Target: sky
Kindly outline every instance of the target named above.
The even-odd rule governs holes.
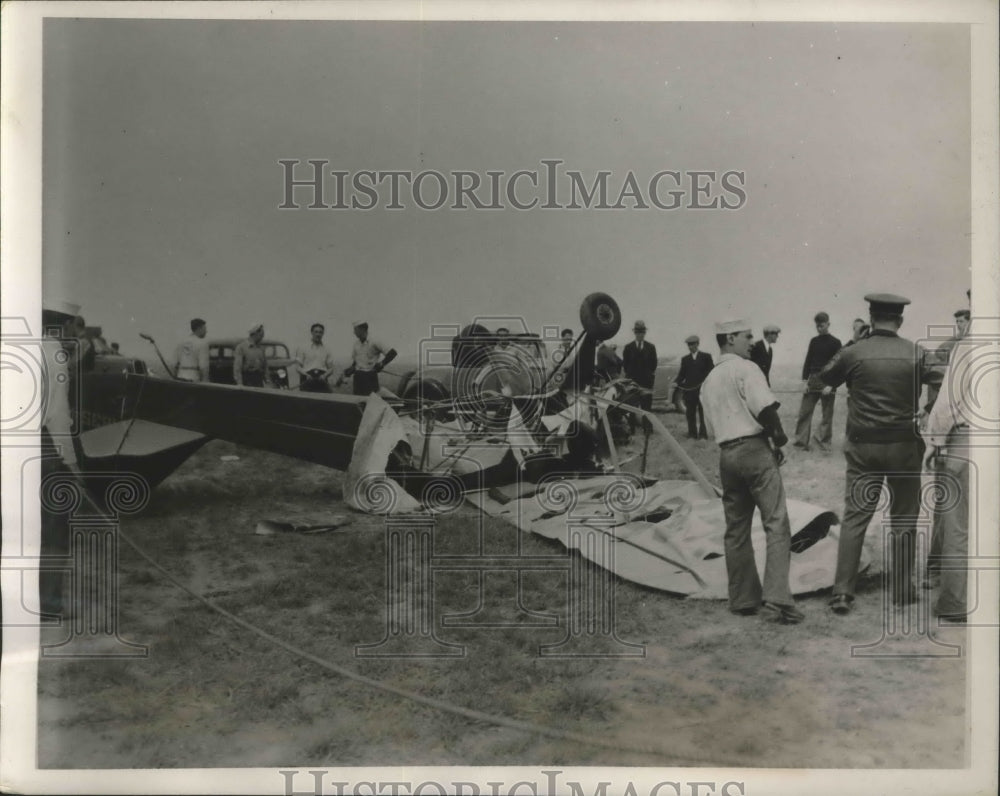
[[[617,341],[628,341],[633,320],[644,319],[660,354],[683,353],[687,334],[700,334],[705,350],[715,351],[713,321],[735,317],[782,326],[775,364],[801,362],[817,310],[830,312],[832,332],[846,341],[854,317],[867,314],[863,294],[880,290],[910,297],[903,333],[918,339],[929,324],[950,324],[970,282],[970,47],[968,26],[951,24],[225,21],[49,19],[44,27],[43,292],[81,304],[85,318],[132,355],[150,354],[137,333],[150,332],[168,348],[185,334],[192,316],[208,320],[210,336],[240,336],[257,322],[292,346],[305,341],[312,321],[325,322],[330,346],[349,352],[352,320],[368,319],[374,336],[408,355],[435,324],[465,324],[476,318],[519,316],[531,328],[578,326],[582,297],[599,290],[615,297],[625,320]],[[620,209],[568,209],[568,176],[561,179],[556,209],[450,209],[424,210],[403,184],[400,209],[388,209],[388,184],[379,182],[374,209],[308,209],[309,192],[296,189],[301,209],[284,209],[284,158],[302,161],[297,178],[309,176],[309,158],[348,173],[397,170],[475,173],[533,171],[546,179],[542,160],[555,159],[589,183],[606,170],[611,204],[631,172],[649,208],[627,198]],[[715,171],[707,200],[694,197],[687,181],[682,207],[663,211],[647,201],[652,175],[667,171]],[[742,195],[719,188],[722,172],[742,172]],[[740,204],[737,209],[690,209],[713,198]],[[518,196],[546,198],[521,178]],[[437,197],[437,182],[425,182],[425,205]]]

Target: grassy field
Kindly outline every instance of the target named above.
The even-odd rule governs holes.
[[[926,656],[965,639],[964,629],[932,629],[933,636],[888,637],[879,649],[896,657],[861,657],[851,647],[877,643],[882,636],[883,610],[879,588],[880,540],[869,540],[875,563],[862,584],[856,612],[843,619],[827,613],[825,592],[800,599],[807,621],[795,627],[729,614],[725,602],[686,600],[624,582],[615,585],[617,638],[645,647],[642,657],[570,658],[539,656],[539,647],[562,641],[567,628],[537,618],[565,616],[568,586],[564,571],[525,573],[520,607],[511,573],[490,574],[483,618],[511,623],[503,627],[435,627],[439,640],[465,648],[458,658],[386,659],[356,657],[355,646],[379,642],[386,632],[384,520],[347,511],[341,499],[342,473],[213,441],[158,488],[145,512],[123,521],[122,530],[178,581],[255,626],[323,661],[397,688],[486,714],[471,719],[359,682],[256,635],[206,607],[123,543],[120,552],[121,636],[149,647],[149,657],[135,660],[42,660],[39,673],[39,766],[60,768],[402,765],[559,765],[937,768],[965,766],[966,658]],[[844,400],[838,397],[833,453],[791,451],[783,472],[789,496],[842,512]],[[486,552],[510,552],[517,530],[466,507],[436,523],[434,552],[475,553],[481,535]],[[434,575],[435,618],[474,611],[479,603],[479,581],[472,571],[440,571]],[[346,513],[352,522],[333,534],[256,536],[255,522],[268,518],[314,523]],[[685,440],[683,416],[662,416],[714,483],[719,481],[715,443]],[[656,441],[650,449],[651,472],[664,477],[686,477]],[[521,549],[526,555],[559,555],[560,545],[525,534]],[[560,738],[492,721],[490,715],[573,734]],[[792,431],[799,397],[781,393],[785,430]],[[47,628],[42,642],[56,643],[62,631]]]

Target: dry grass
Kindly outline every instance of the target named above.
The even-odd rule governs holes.
[[[257,519],[344,512],[338,472],[213,442],[160,487],[147,510],[122,526],[158,563],[195,590],[266,631],[346,669],[449,703],[619,743],[619,750],[545,737],[452,715],[325,671],[225,620],[177,588],[124,544],[120,552],[121,635],[150,647],[146,660],[42,660],[39,681],[39,763],[44,767],[176,767],[400,764],[512,764],[655,765],[690,762],[695,753],[712,763],[786,767],[948,767],[964,765],[965,660],[921,657],[867,658],[852,656],[850,646],[878,641],[882,622],[877,576],[864,582],[856,611],[845,619],[829,615],[822,594],[801,600],[808,620],[796,628],[730,615],[723,602],[689,601],[620,581],[616,587],[618,638],[645,647],[644,657],[566,658],[538,656],[539,648],[564,639],[565,627],[532,623],[540,615],[566,616],[566,573],[538,572],[524,575],[520,611],[512,577],[492,575],[482,619],[511,622],[505,627],[436,626],[439,639],[466,647],[463,657],[419,660],[355,657],[355,646],[378,642],[385,633],[385,561],[381,519],[354,514],[350,533],[257,537],[252,530]],[[783,471],[788,495],[842,511],[841,454],[792,454]],[[480,527],[491,551],[516,549],[516,529],[464,509],[440,520],[435,530],[435,552],[476,553]],[[434,575],[435,617],[474,611],[479,601],[478,578],[469,571],[439,571]],[[717,480],[716,446],[681,439],[712,480]],[[559,545],[524,535],[523,555],[559,555]],[[683,477],[654,444],[650,461],[661,476]],[[798,397],[786,394],[781,418],[793,429]],[[834,445],[839,450],[845,403],[839,399]],[[667,426],[681,432],[684,418],[666,414]],[[220,455],[239,454],[239,462],[220,462]]]

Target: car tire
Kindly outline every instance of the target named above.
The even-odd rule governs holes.
[[[602,341],[614,337],[620,329],[622,318],[620,310],[615,300],[606,293],[592,293],[583,300],[580,309],[580,321],[585,332],[592,338],[598,341]]]

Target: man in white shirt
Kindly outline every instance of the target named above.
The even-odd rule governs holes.
[[[352,323],[356,339],[352,349],[352,363],[336,383],[341,384],[345,376],[353,376],[353,394],[363,396],[379,392],[379,384],[378,373],[397,356],[395,349],[388,349],[368,337],[368,324],[365,320]]]
[[[951,349],[949,363],[936,399],[927,420],[926,436],[930,446],[926,460],[928,467],[937,474],[941,498],[935,508],[934,537],[928,559],[931,586],[940,585],[933,612],[944,622],[964,623],[968,612],[967,588],[968,574],[967,562],[969,533],[969,486],[970,416],[974,416],[966,403],[967,396],[972,394],[972,381],[975,376],[975,343],[963,343],[960,338]]]
[[[191,334],[179,343],[176,350],[176,375],[178,379],[193,382],[207,382],[209,378],[209,345],[206,339],[207,327],[206,321],[200,318],[195,318],[190,321]]]
[[[316,322],[310,328],[311,341],[307,346],[297,349],[295,353],[296,368],[300,376],[300,382],[299,389],[303,391],[327,393],[332,392],[328,380],[335,368],[333,356],[323,343],[325,328],[323,324]]]
[[[753,615],[762,607],[769,620],[789,624],[799,623],[805,616],[796,608],[789,586],[790,548],[790,524],[779,466],[783,459],[780,448],[788,442],[777,414],[780,405],[771,392],[761,371],[749,358],[753,337],[749,323],[741,319],[715,324],[721,356],[702,384],[701,399],[707,425],[720,448],[720,470],[726,526],[724,545],[729,585],[729,602],[731,611],[743,615]],[[751,528],[755,509],[759,509],[767,540],[763,587],[757,570],[751,539]]]

